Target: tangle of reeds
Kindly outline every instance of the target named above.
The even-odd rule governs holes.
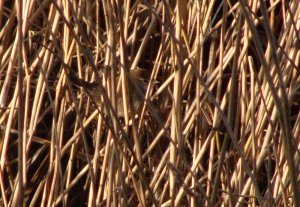
[[[300,206],[299,178],[300,103],[300,1],[268,0],[189,1],[103,0],[56,0],[14,1],[0,0],[0,206],[213,206]],[[130,77],[130,71],[137,68],[147,70],[151,76],[147,79],[147,90],[144,95]],[[97,83],[103,104],[97,105],[95,98],[86,88],[87,83]],[[144,102],[139,110],[134,110],[133,103],[136,90]],[[122,95],[124,115],[118,116],[118,99]],[[74,78],[78,81],[86,84],[74,84]],[[116,76],[121,77],[119,84],[115,80]]]

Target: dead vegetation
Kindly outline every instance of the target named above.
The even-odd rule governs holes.
[[[8,1],[0,0],[0,176],[0,206],[195,206],[300,206],[299,179],[300,98],[300,7],[298,1],[176,1],[106,1],[52,1]],[[142,109],[133,117],[133,92],[138,88],[128,86],[132,81],[128,72],[138,67],[143,68],[151,73]],[[94,98],[84,85],[77,87],[74,83],[73,76],[83,81],[100,84],[99,92],[104,104],[97,107]],[[123,99],[125,117],[118,117],[117,109],[118,83]],[[122,80],[116,84],[115,77],[119,75]]]

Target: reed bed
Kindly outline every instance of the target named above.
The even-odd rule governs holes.
[[[0,0],[0,188],[1,192],[0,206],[213,206],[300,206],[299,180],[300,98],[300,1],[244,1],[164,1],[106,1],[72,1],[64,0],[8,1]],[[132,114],[132,91],[139,91],[136,85],[130,89],[129,71],[138,67],[143,68],[151,73],[142,108]],[[73,76],[88,82],[101,84],[99,91],[104,104],[97,105],[92,95],[83,87],[74,86]],[[124,116],[118,118],[117,85],[114,76],[121,75],[121,87],[125,111]]]

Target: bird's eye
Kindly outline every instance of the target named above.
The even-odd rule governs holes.
[[[149,81],[148,80],[144,78],[140,78],[139,80],[142,84],[147,85]]]

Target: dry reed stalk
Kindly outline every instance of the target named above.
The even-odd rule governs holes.
[[[299,169],[300,107],[299,48],[300,6],[296,2],[276,1],[192,1],[185,2],[151,1],[42,1],[0,1],[0,192],[0,205],[57,206],[210,206],[299,206]],[[132,92],[140,91],[130,77],[129,70],[142,67],[151,73],[142,108],[136,116],[132,115],[134,98]],[[103,99],[103,105],[97,106],[95,99],[85,88],[75,88],[70,77],[74,74],[86,82],[95,82],[100,85],[99,92]],[[119,73],[121,78],[119,85],[123,102],[124,117],[118,117],[118,84],[115,78]]]

